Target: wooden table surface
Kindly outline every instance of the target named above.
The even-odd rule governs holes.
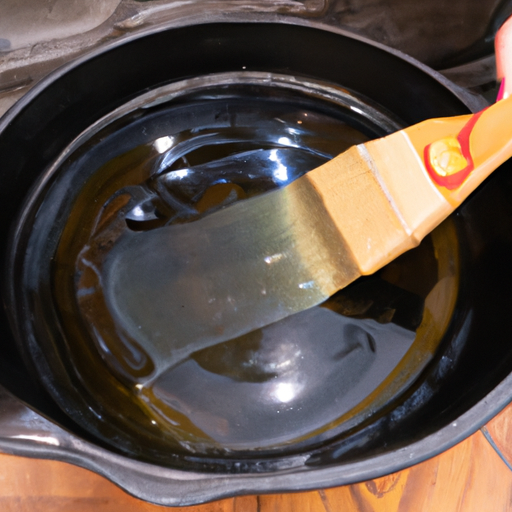
[[[197,506],[169,509],[178,512],[394,512],[493,512],[512,511],[512,404],[478,432],[442,454],[410,468],[385,477],[357,484],[310,492],[287,494],[239,497]],[[140,501],[130,496],[105,479],[89,471],[61,462],[39,460],[0,454],[0,512],[153,512],[165,510],[165,508]]]

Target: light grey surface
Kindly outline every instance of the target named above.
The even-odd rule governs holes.
[[[28,0],[3,0],[0,4],[0,51],[14,50],[54,39],[62,39],[84,33],[97,27],[111,16],[121,0],[44,0],[40,1]]]

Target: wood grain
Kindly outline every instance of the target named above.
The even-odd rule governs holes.
[[[504,512],[512,510],[512,473],[480,430],[469,438],[442,454],[408,469],[377,479],[352,485],[310,492],[233,498],[197,506],[171,509],[177,512],[409,512]],[[0,511],[5,512],[152,512],[165,510],[165,508],[140,501],[130,496],[105,479],[89,471],[60,462],[30,459],[0,454]],[[498,447],[510,458],[512,453],[507,447],[512,439],[512,406],[510,406],[486,426]]]
[[[512,405],[510,405],[506,408],[487,424],[486,428],[488,433],[502,456],[507,460],[510,466],[512,466]]]

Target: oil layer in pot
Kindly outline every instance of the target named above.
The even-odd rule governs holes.
[[[91,409],[133,435],[139,435],[142,445],[157,437],[159,446],[199,453],[263,450],[322,439],[369,417],[402,393],[428,363],[449,321],[454,306],[458,284],[457,243],[454,228],[448,220],[420,245],[374,275],[362,278],[320,305],[244,335],[197,351],[176,366],[156,372],[159,363],[139,345],[109,309],[104,271],[109,254],[120,241],[174,223],[191,223],[217,209],[286,184],[310,169],[301,164],[301,154],[315,155],[320,164],[354,144],[382,135],[385,129],[344,108],[289,92],[279,94],[263,88],[248,96],[236,89],[203,92],[141,112],[87,143],[101,158],[74,157],[67,169],[87,169],[87,178],[74,198],[56,250],[52,268],[52,296],[66,350],[67,371],[77,375],[87,392]],[[282,149],[297,154],[282,174],[203,172],[201,165],[255,149]],[[133,146],[114,150],[121,132],[133,137]],[[162,175],[179,179],[158,180]]]

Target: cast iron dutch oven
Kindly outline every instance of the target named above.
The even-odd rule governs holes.
[[[39,445],[32,455],[67,460],[101,473],[140,498],[167,505],[191,504],[244,493],[278,492],[332,486],[374,478],[418,462],[445,450],[479,428],[509,402],[512,364],[512,324],[510,318],[512,279],[512,169],[508,161],[449,220],[456,246],[458,275],[457,292],[449,319],[431,357],[397,394],[350,426],[332,428],[308,442],[298,440],[269,448],[241,450],[171,450],[160,439],[157,429],[140,436],[118,418],[123,412],[114,401],[96,407],[79,375],[66,371],[64,346],[39,339],[36,332],[27,327],[42,311],[29,309],[32,302],[24,297],[33,291],[24,288],[31,225],[37,228],[37,197],[57,161],[79,136],[111,113],[151,91],[207,76],[214,77],[248,73],[258,77],[292,77],[300,83],[321,83],[356,96],[401,126],[416,123],[428,118],[464,114],[482,107],[482,100],[452,84],[434,72],[402,54],[341,31],[301,22],[255,21],[248,22],[240,19],[161,29],[124,39],[65,66],[38,84],[5,115],[0,124],[0,195],[4,309],[1,314],[0,383],[7,391],[55,424],[56,443]],[[386,129],[372,128],[356,116],[350,121],[369,136],[382,136]],[[30,455],[30,447],[21,447],[3,434],[3,450]],[[250,105],[252,92],[259,93],[270,88],[269,83],[243,90],[245,101]],[[126,144],[118,142],[118,154],[127,150]],[[41,268],[51,265],[51,257],[40,262]],[[70,202],[79,191],[69,188]],[[136,125],[140,116],[134,115],[130,122]]]

